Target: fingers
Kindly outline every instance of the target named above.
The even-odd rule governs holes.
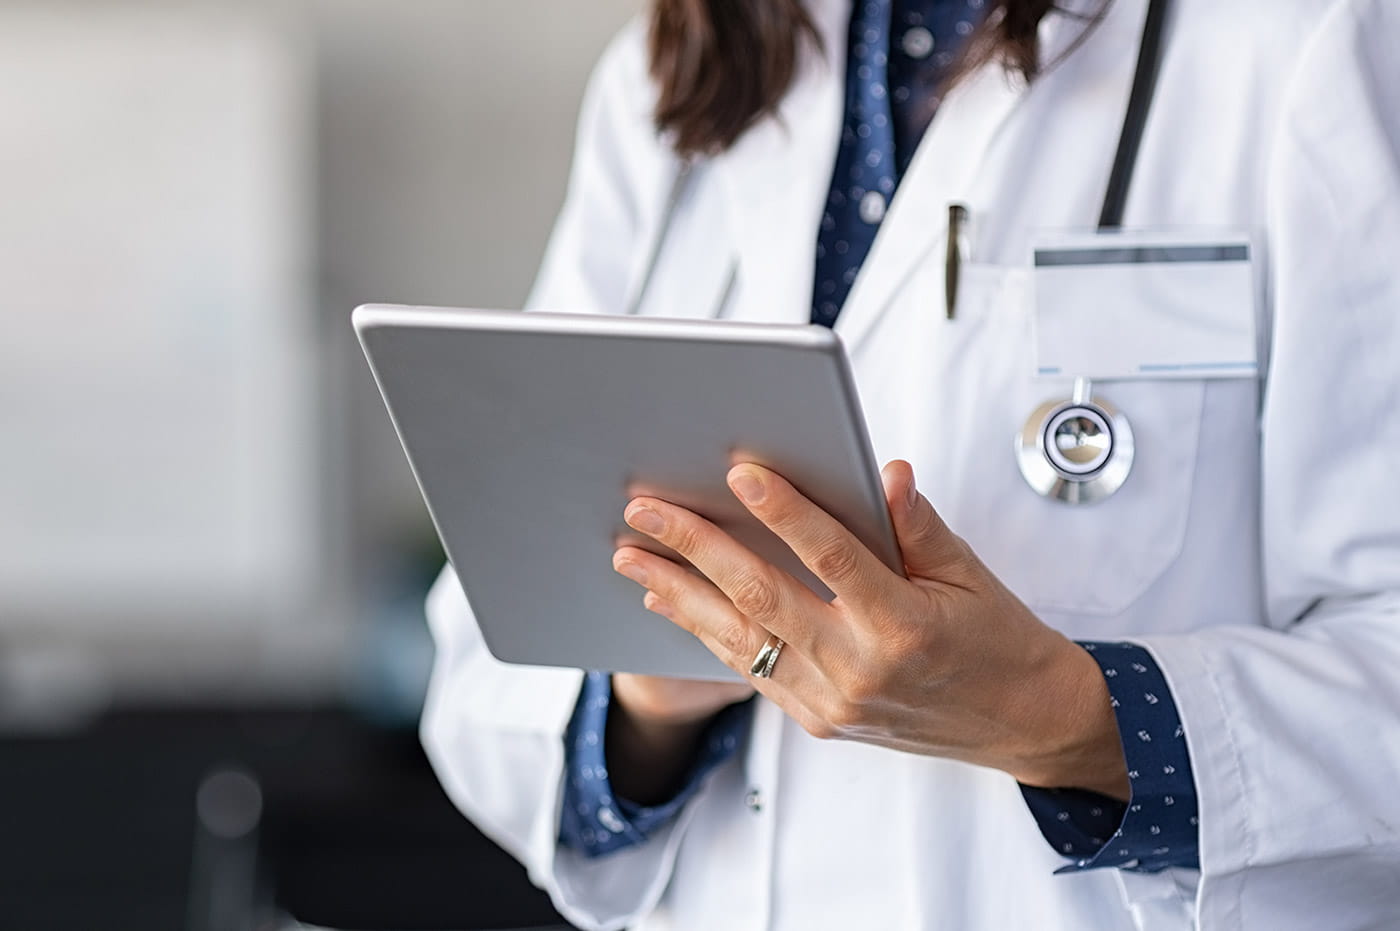
[[[890,514],[905,565],[911,576],[932,579],[946,580],[950,573],[957,575],[968,559],[964,542],[949,530],[928,500],[917,491],[912,465],[902,460],[893,460],[884,467],[882,478]]]
[[[754,626],[735,611],[731,603],[713,584],[670,561],[635,547],[622,547],[614,555],[613,565],[616,571],[647,589],[644,604],[646,608],[676,622],[701,639],[728,665],[732,656],[742,653],[756,638],[759,642],[752,647],[755,654],[768,634],[749,629]],[[695,623],[693,618],[710,618],[710,622],[704,626]]]
[[[769,678],[758,679],[750,674],[751,666],[769,637],[769,631],[739,613],[730,601],[713,584],[667,559],[634,547],[623,547],[614,555],[614,566],[621,574],[648,587],[644,605],[696,636],[713,654],[743,677],[748,687],[764,695],[815,736],[828,737],[838,736],[826,719],[807,705],[810,696],[822,696],[822,675],[808,657],[789,644],[783,648]]]
[[[628,525],[670,547],[696,567],[728,601],[732,609],[766,631],[771,631],[810,657],[830,646],[820,642],[812,620],[822,616],[827,606],[804,585],[771,565],[699,515],[655,498],[635,498],[624,515]],[[668,593],[657,589],[648,582],[646,586],[670,601]],[[667,571],[664,578],[677,578]],[[721,632],[711,631],[710,636],[719,636]]]
[[[839,598],[849,604],[874,604],[885,598],[898,578],[874,554],[837,520],[810,501],[779,475],[754,464],[741,464],[731,469],[728,478],[731,489],[752,513],[782,539],[808,568]]]
[[[750,667],[769,636],[770,630],[739,611],[725,594],[709,581],[664,558],[635,547],[622,547],[614,554],[614,568],[621,574],[646,588],[645,606],[693,634],[724,663],[752,684],[762,687],[765,683],[750,676]],[[781,676],[775,666],[773,682],[790,689],[796,681],[811,678],[812,669],[797,650],[785,649],[780,658]]]

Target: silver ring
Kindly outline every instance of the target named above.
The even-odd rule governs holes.
[[[776,663],[784,645],[784,641],[776,635],[771,634],[756,656],[750,668],[750,674],[755,677],[763,679],[770,678]]]

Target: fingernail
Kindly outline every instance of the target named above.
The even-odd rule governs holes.
[[[653,592],[648,592],[644,598],[643,604],[646,609],[663,617],[670,619],[675,609],[666,601],[657,596]]]
[[[752,474],[745,472],[734,477],[731,482],[731,487],[737,496],[746,504],[753,505],[760,503],[764,497],[764,490],[763,483]]]
[[[647,582],[647,574],[644,568],[637,564],[629,561],[615,561],[614,566],[616,572],[640,585],[645,586]]]
[[[910,481],[906,493],[906,503],[908,507],[912,509],[917,503],[919,495],[914,478],[911,472]]]
[[[640,532],[655,536],[661,533],[665,526],[664,521],[658,513],[647,507],[642,506],[634,509],[626,515],[626,520],[629,525]]]

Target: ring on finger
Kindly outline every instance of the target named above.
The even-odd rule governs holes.
[[[770,678],[779,656],[784,645],[784,641],[775,634],[770,634],[767,640],[756,656],[750,667],[750,674],[755,677],[763,679]]]

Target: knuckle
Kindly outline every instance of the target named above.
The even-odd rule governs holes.
[[[839,732],[836,726],[822,718],[810,714],[805,716],[800,723],[804,730],[811,736],[820,740],[828,740],[835,739]]]
[[[661,599],[675,605],[689,602],[690,592],[686,584],[686,580],[675,573],[663,570],[650,573],[650,591]]]
[[[839,728],[848,729],[861,725],[867,716],[867,709],[878,699],[879,691],[877,683],[865,676],[853,676],[838,684],[826,704],[823,716]]]
[[[702,536],[698,528],[692,523],[684,521],[676,521],[668,537],[662,541],[678,552],[688,556],[699,552],[702,542]]]
[[[657,588],[646,591],[643,597],[643,605],[647,610],[658,611],[674,604],[673,592],[668,591],[672,586],[665,584],[658,584]]]
[[[738,660],[742,660],[747,654],[750,643],[750,633],[746,624],[736,620],[726,623],[718,628],[715,634],[716,643],[725,651]]]
[[[942,528],[941,523],[937,530],[929,533],[929,538],[943,541],[951,557],[963,561],[975,559],[974,551],[965,539]]]
[[[933,632],[912,626],[904,618],[889,618],[882,628],[883,642],[878,646],[884,663],[892,664],[904,663],[917,656],[929,653],[932,647],[931,638]]]
[[[739,611],[745,615],[756,618],[770,617],[777,611],[780,599],[776,588],[769,579],[757,573],[747,575],[736,584],[731,601]]]
[[[856,706],[848,702],[843,702],[835,705],[826,716],[830,725],[838,732],[843,732],[860,724],[862,720],[862,716]]]
[[[985,575],[987,571],[975,549],[961,537],[955,537],[957,548],[957,560],[961,571],[965,578],[973,580]]]
[[[842,543],[831,543],[822,547],[813,560],[813,570],[819,577],[827,579],[844,579],[852,577],[858,568],[858,557],[851,547]]]
[[[945,535],[943,522],[937,514],[930,508],[924,508],[919,512],[913,534],[921,541],[928,542]]]
[[[836,709],[840,718],[852,717],[857,713],[857,709],[866,705],[877,698],[880,693],[879,685],[872,676],[864,675],[849,677],[841,686],[841,693],[843,700]]]
[[[890,656],[866,654],[861,660],[849,663],[829,676],[834,692],[830,709],[832,719],[845,726],[857,724],[894,691],[893,686],[901,660]]]
[[[763,511],[761,515],[763,520],[776,532],[783,535],[802,526],[804,516],[801,511],[786,504],[787,503],[774,503]]]

